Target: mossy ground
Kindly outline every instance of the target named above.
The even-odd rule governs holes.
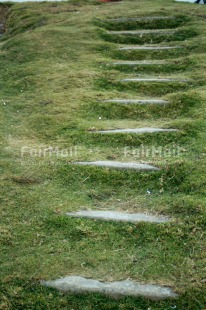
[[[205,23],[206,7],[160,0],[149,1],[127,1],[117,4],[100,4],[94,1],[71,1],[67,3],[26,3],[13,5],[10,9],[7,21],[6,32],[0,43],[0,68],[1,146],[2,187],[1,204],[2,217],[1,230],[1,309],[186,309],[204,309],[205,301],[204,251],[206,187],[205,126],[206,105],[205,74],[205,54],[206,38]],[[183,49],[161,54],[172,60],[190,61],[183,71],[160,70],[151,74],[162,77],[187,78],[189,83],[156,84],[136,86],[119,83],[122,78],[135,75],[124,71],[105,69],[104,64],[119,59],[136,60],[161,58],[157,52],[133,52],[127,57],[115,49],[121,45],[104,41],[101,35],[106,29],[96,23],[96,19],[105,19],[109,17],[157,15],[179,15],[186,19],[178,27],[184,31],[183,41],[172,41],[181,37],[161,38],[161,44],[184,45]],[[171,286],[181,295],[178,300],[157,302],[139,298],[127,298],[115,300],[97,294],[83,295],[64,295],[51,289],[40,286],[39,279],[54,279],[66,275],[79,275],[107,281],[130,278],[137,282],[154,283]],[[85,208],[157,213],[171,216],[171,223],[164,225],[114,223],[64,217],[66,212]],[[83,160],[111,160],[148,162],[162,169],[157,172],[138,174],[132,171],[118,171],[107,169],[75,166],[70,162]],[[147,135],[99,135],[91,131],[102,129],[146,127],[179,128],[179,133]],[[169,106],[125,106],[118,104],[104,104],[102,100],[116,98],[160,98],[169,100]],[[141,69],[141,77],[150,74]],[[164,27],[156,22],[155,27]],[[177,26],[169,23],[168,28]]]

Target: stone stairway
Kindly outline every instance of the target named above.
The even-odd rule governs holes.
[[[63,292],[78,293],[89,293],[94,292],[109,295],[114,297],[119,296],[140,296],[152,299],[178,298],[178,295],[171,288],[163,286],[151,284],[144,284],[127,280],[115,282],[103,282],[93,279],[87,279],[78,275],[76,276],[69,276],[52,281],[41,281],[42,285],[55,288]],[[101,220],[127,222],[136,222],[143,221],[152,224],[166,224],[171,219],[155,214],[118,212],[115,210],[79,210],[78,212],[67,212],[65,216],[85,218],[93,220]],[[117,38],[122,43],[126,37],[126,41],[131,44],[138,38],[137,42],[144,44],[146,40],[151,44],[151,37],[154,42],[164,42],[169,40],[171,42],[179,31],[178,29],[146,29],[144,30],[127,29],[123,30],[110,30],[106,33],[110,36],[110,42],[113,37],[115,43]],[[109,169],[109,171],[113,169],[132,170],[138,173],[155,173],[161,169],[148,163],[136,162],[124,162],[96,160],[98,161],[90,161],[72,162],[73,165],[97,167],[99,169]],[[151,22],[171,21],[170,27],[172,23],[175,25],[175,17],[160,16],[146,17],[141,18],[121,18],[105,20],[102,22],[105,26],[108,22],[111,28],[116,26],[122,29],[125,23],[129,22],[136,26],[140,23]],[[163,132],[166,133],[179,131],[174,128],[169,129],[165,128],[143,127],[145,128],[121,128],[109,130],[101,130],[92,132],[98,135],[106,134],[131,133],[136,134],[159,133]],[[105,105],[109,103],[127,105],[131,104],[138,105],[159,105],[163,108],[171,102],[161,98],[139,99],[135,98],[131,99],[114,99],[116,98],[102,101]],[[177,82],[186,83],[190,81],[181,77],[175,78],[166,77],[151,77],[144,78],[138,77],[124,78],[119,82],[126,83],[130,82],[135,83],[150,83],[154,82],[160,84]],[[130,50],[141,50],[158,51],[174,49],[180,49],[180,46],[155,45],[128,45],[117,48],[123,52]],[[124,64],[131,65],[140,63],[137,58],[136,62],[132,62],[128,59]],[[143,62],[146,66],[154,65],[155,59],[148,62]],[[122,64],[122,62],[116,62],[115,65]],[[164,61],[156,62],[157,63],[164,63]],[[178,25],[180,24],[178,19]]]

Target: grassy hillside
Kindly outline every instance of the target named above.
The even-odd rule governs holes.
[[[117,4],[101,4],[96,1],[80,1],[60,3],[25,3],[12,5],[7,16],[6,31],[0,42],[1,174],[1,209],[2,217],[0,230],[1,246],[1,298],[0,309],[189,309],[205,309],[205,257],[204,246],[206,210],[206,149],[205,145],[206,135],[206,53],[206,7],[160,0],[123,1]],[[173,288],[180,296],[178,300],[152,301],[141,298],[125,298],[117,300],[96,294],[84,295],[64,295],[52,289],[40,287],[40,279],[55,279],[67,275],[79,275],[105,281],[112,281],[130,278],[137,282],[162,284]],[[115,30],[115,26],[102,20],[113,17],[149,16],[177,16],[177,23],[138,24],[139,29],[179,27],[178,34],[158,38],[162,45],[182,45],[180,49],[152,53],[145,51],[123,53],[115,49],[128,41],[107,33],[106,29]],[[172,220],[169,224],[154,224],[145,223],[129,224],[86,220],[65,217],[65,213],[85,209],[103,209],[132,212],[148,212],[171,216]],[[147,162],[161,168],[158,172],[141,173],[71,165],[71,162],[105,160]],[[120,59],[135,60],[167,59],[172,63],[165,67],[140,67],[134,72],[106,65]],[[178,128],[178,132],[135,135],[131,134],[99,135],[94,130],[118,128],[134,128],[145,127]],[[124,105],[111,103],[105,104],[104,100],[113,98],[132,99],[160,98],[171,102],[165,106],[148,106]],[[176,79],[187,79],[188,83],[182,82],[143,84],[124,83],[120,80],[139,74],[146,77],[170,77]],[[140,43],[134,40],[132,44],[151,43],[151,37],[140,37]],[[137,26],[132,24],[127,27],[134,30]]]

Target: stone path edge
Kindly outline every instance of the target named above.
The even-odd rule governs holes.
[[[180,131],[178,129],[164,128],[159,128],[145,127],[143,128],[125,129],[116,129],[106,130],[90,131],[90,133],[94,133],[109,134],[126,133],[143,134],[162,133],[165,132],[176,132]]]
[[[184,79],[180,79],[164,78],[124,78],[126,79],[122,79],[121,82],[161,82],[159,83],[163,82],[167,82],[186,83],[190,82],[190,80]]]
[[[90,162],[74,162],[71,164],[78,165],[89,166],[93,166],[105,168],[125,169],[128,170],[147,171],[157,171],[161,169],[148,164],[143,163],[139,163],[129,162],[131,163],[112,161],[92,161]]]
[[[126,45],[128,46],[123,46],[116,49],[119,50],[162,50],[179,49],[183,47],[179,46],[149,46],[143,45],[145,46],[135,45]]]
[[[166,29],[168,30],[162,29],[157,29],[153,30],[132,30],[116,31],[107,31],[108,34],[113,35],[136,35],[153,34],[158,34],[162,35],[169,34],[173,34],[177,32],[177,30],[171,29]]]
[[[177,298],[178,296],[170,287],[166,287],[152,284],[143,284],[135,282],[128,280],[112,282],[102,282],[97,280],[89,279],[79,276],[66,276],[66,277],[58,279],[51,281],[41,281],[40,284],[47,287],[51,287],[63,292],[68,293],[75,293],[79,294],[88,293],[99,293],[107,295],[114,297],[119,297],[128,296],[137,297],[142,296],[154,300],[158,300],[172,298]]]
[[[81,211],[73,212],[67,212],[66,215],[67,216],[80,218],[78,217],[92,219],[96,219],[109,221],[130,222],[140,222],[159,223],[165,223],[170,221],[169,217],[158,216],[142,213],[135,213],[131,214],[131,213],[112,211],[104,210],[99,211],[93,210],[79,210]]]
[[[175,63],[174,63],[167,61],[161,61],[155,60],[157,61],[119,61],[108,63],[107,62],[106,66],[153,66],[151,65],[156,66],[171,65],[175,66]]]
[[[127,105],[128,104],[135,104],[140,105],[153,104],[162,105],[169,104],[169,102],[168,100],[156,99],[124,99],[107,99],[100,102],[111,103],[118,103]]]

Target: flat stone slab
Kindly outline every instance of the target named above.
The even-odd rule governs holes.
[[[153,61],[149,61],[143,60],[145,61],[119,61],[111,63],[111,65],[126,65],[130,66],[141,65],[161,65],[168,64],[168,62],[166,61],[159,60]]]
[[[136,45],[134,46],[129,46],[119,47],[118,50],[163,50],[178,49],[182,47],[178,46],[142,46]]]
[[[184,79],[180,79],[164,78],[125,78],[127,79],[122,79],[121,82],[189,82],[189,80]]]
[[[176,298],[179,296],[170,288],[157,285],[137,283],[129,280],[113,282],[101,282],[97,280],[89,279],[84,278],[80,276],[68,276],[63,278],[57,279],[53,281],[41,281],[41,285],[54,288],[58,290],[63,292],[80,294],[87,293],[100,293],[106,295],[113,296],[111,297],[131,296],[136,297],[140,296],[145,297],[151,299],[158,300],[170,298]]]
[[[164,223],[169,221],[169,218],[165,217],[159,217],[142,213],[132,214],[125,213],[121,212],[111,211],[77,211],[79,212],[70,213],[66,213],[67,216],[76,217],[81,217],[93,219],[110,220],[114,221],[129,222],[140,222],[145,221],[143,222],[158,223]]]
[[[106,22],[125,22],[132,21],[133,22],[138,21],[136,22],[141,21],[139,22],[143,21],[147,21],[162,20],[168,20],[175,19],[175,17],[173,16],[147,16],[145,17],[126,18],[116,18],[103,20]]]
[[[179,131],[177,129],[157,128],[147,127],[142,127],[144,128],[125,129],[117,129],[107,130],[93,131],[96,133],[101,133],[105,134],[112,133],[133,133],[138,134],[151,133],[168,132],[175,132]]]
[[[74,162],[73,164],[79,165],[103,167],[110,168],[134,170],[143,171],[151,171],[160,170],[159,168],[152,166],[148,164],[139,163],[129,162],[131,163],[112,161],[94,161],[92,162]]]
[[[169,103],[169,101],[158,99],[140,100],[142,99],[108,99],[110,100],[105,100],[102,102],[113,103],[118,103],[126,105],[128,104],[145,105],[155,104],[156,105],[164,105]]]
[[[178,30],[169,29],[165,30],[157,29],[153,30],[155,29],[151,30],[132,30],[116,31],[107,31],[108,34],[117,35],[144,35],[151,34],[162,35],[169,34],[173,34]]]

